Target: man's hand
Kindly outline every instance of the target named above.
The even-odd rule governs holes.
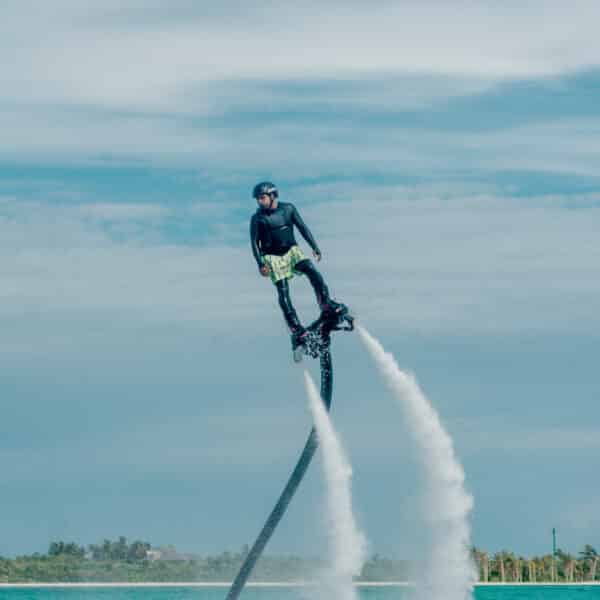
[[[322,255],[320,251],[313,251],[313,255],[316,261],[319,262],[321,261]]]
[[[261,275],[266,277],[269,276],[269,268],[267,265],[263,264],[263,265],[259,267],[259,272],[260,270]]]

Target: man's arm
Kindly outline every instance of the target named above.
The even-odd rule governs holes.
[[[250,236],[252,251],[258,267],[261,270],[264,265],[258,243],[258,223],[255,215],[253,215],[250,224]]]
[[[292,221],[298,229],[303,237],[310,246],[315,254],[320,256],[321,252],[311,232],[302,219],[299,213],[294,205],[292,205]]]

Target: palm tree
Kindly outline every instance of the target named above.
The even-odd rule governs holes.
[[[589,565],[588,576],[590,581],[595,581],[596,570],[599,557],[597,551],[590,545],[588,544],[584,546],[584,550],[579,552],[582,559]]]
[[[542,580],[549,581],[556,581],[555,562],[553,555],[548,554],[539,558],[539,562],[540,568],[542,575]]]
[[[479,580],[482,581],[487,582],[489,578],[489,567],[488,556],[486,552],[481,551],[475,547],[472,547],[471,552],[472,557],[474,561],[478,568]]]
[[[516,560],[516,578],[515,580],[520,583],[523,579],[523,567],[525,560],[522,556],[519,556]]]
[[[528,561],[528,578],[529,582],[534,583],[536,582],[536,560],[534,559]]]
[[[489,558],[487,552],[482,552],[481,554],[482,568],[483,581],[488,583],[489,579]]]
[[[502,551],[504,566],[505,571],[508,576],[508,581],[518,582],[518,573],[519,565],[518,560],[514,554],[514,553],[506,551]]]
[[[599,558],[598,556],[594,556],[591,563],[589,579],[591,581],[595,581],[596,577],[596,573],[597,565]]]
[[[575,581],[579,582],[583,582],[585,578],[586,563],[585,560],[577,560],[575,557],[574,563],[575,563],[574,567],[575,573]]]
[[[557,555],[561,561],[563,573],[566,582],[570,583],[573,582],[575,565],[575,557],[568,553],[566,553],[561,550],[557,550]]]
[[[494,554],[494,561],[497,567],[498,572],[500,580],[503,584],[506,580],[505,571],[504,552]]]

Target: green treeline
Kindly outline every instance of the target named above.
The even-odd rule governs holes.
[[[114,541],[108,540],[84,547],[72,542],[57,541],[50,544],[47,554],[35,554],[8,559],[0,557],[0,583],[52,582],[227,582],[233,580],[248,552],[247,546],[238,552],[226,552],[212,556],[201,556],[178,553],[172,545],[154,549],[150,543],[138,540],[129,543],[124,536]],[[554,557],[550,554],[528,558],[506,551],[490,555],[474,547],[472,554],[481,581],[496,582],[579,582],[599,580],[600,576],[597,571],[598,555],[592,546],[586,545],[577,557],[559,550]],[[316,572],[326,567],[325,561],[294,556],[267,556],[262,557],[257,564],[251,580],[268,582],[287,581],[304,581],[313,579]],[[395,560],[374,555],[364,565],[357,581],[410,581],[415,565],[410,561]]]
[[[233,580],[248,552],[247,545],[240,552],[226,552],[212,556],[198,556],[178,553],[172,545],[153,549],[150,543],[138,540],[129,544],[124,536],[115,541],[105,540],[99,544],[92,544],[85,548],[74,543],[61,541],[51,543],[47,554],[36,554],[8,559],[0,557],[0,582],[11,583],[42,582],[226,582]],[[266,556],[260,558],[250,580],[271,582],[284,581],[305,581],[314,578],[314,573],[325,567],[324,561],[293,556]],[[374,556],[365,564],[361,578],[368,580],[408,580],[408,561],[395,561]]]
[[[584,549],[576,556],[558,549],[553,557],[552,553],[541,556],[536,556],[528,558],[506,551],[499,552],[492,555],[478,549],[474,548],[472,552],[479,574],[479,580],[486,582],[504,582],[508,583],[533,582],[556,582],[569,583],[598,581],[600,577],[598,566],[599,556],[592,545],[585,545]]]

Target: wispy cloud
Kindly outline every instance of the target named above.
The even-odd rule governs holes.
[[[600,324],[594,308],[600,286],[594,273],[600,257],[596,238],[600,213],[600,196],[519,198],[476,190],[441,194],[433,188],[397,186],[349,186],[339,188],[323,185],[294,189],[298,205],[319,240],[326,257],[321,266],[335,294],[351,303],[363,318],[414,331],[585,331]],[[160,319],[188,320],[211,327],[246,320],[266,301],[274,305],[275,294],[270,283],[258,277],[246,240],[250,210],[225,216],[219,204],[194,205],[179,211],[160,206],[96,204],[61,207],[5,201],[3,205],[3,313],[10,314],[41,305],[47,310],[118,311]],[[205,233],[197,242],[182,240],[160,228],[165,216],[176,230],[177,223],[194,216]],[[313,305],[309,288],[300,281],[293,286],[301,308]],[[121,219],[118,237],[106,226],[106,219]],[[151,218],[128,230],[127,223]],[[313,199],[309,206],[301,201],[304,197]]]
[[[169,216],[170,211],[167,207],[148,204],[118,203],[107,202],[103,203],[89,203],[80,205],[80,209],[82,216],[91,218],[100,221],[154,221],[163,219]]]
[[[206,167],[242,162],[252,169],[272,163],[278,169],[296,164],[307,172],[326,162],[335,169],[394,162],[407,168],[438,168],[455,155],[483,166],[477,151],[481,146],[513,165],[515,153],[494,146],[494,139],[458,140],[440,135],[439,116],[431,124],[426,110],[450,99],[481,94],[508,80],[557,76],[598,65],[598,41],[595,29],[600,10],[594,2],[579,2],[576,9],[557,2],[544,3],[544,28],[538,27],[540,10],[538,6],[484,3],[382,3],[375,12],[359,3],[310,4],[284,8],[269,3],[229,4],[209,9],[181,1],[170,4],[168,12],[157,3],[74,2],[61,0],[49,11],[27,2],[6,6],[0,26],[0,52],[12,58],[3,65],[0,81],[3,90],[0,153],[4,158],[48,161],[137,160],[202,164]],[[536,148],[537,163],[543,162],[560,138],[550,135],[545,153]],[[424,109],[424,114],[398,115],[401,110]],[[282,124],[280,117],[293,114],[295,125]],[[488,122],[501,121],[501,115],[491,115]],[[580,130],[578,141],[591,142]],[[456,115],[449,114],[446,123],[454,123]],[[260,154],[256,152],[257,138],[262,141]]]
[[[299,110],[277,104],[271,109],[267,103],[258,108],[230,105],[228,114],[217,118],[105,111],[71,111],[65,108],[35,110],[25,107],[6,109],[0,115],[3,134],[0,144],[0,156],[6,161],[64,164],[116,163],[192,167],[217,177],[246,176],[252,179],[265,172],[278,174],[279,178],[298,179],[333,175],[339,178],[361,175],[431,178],[433,173],[438,179],[462,173],[484,176],[490,172],[524,170],[596,177],[599,166],[598,132],[600,116],[587,106],[585,116],[576,116],[577,108],[573,106],[547,114],[523,111],[505,116],[497,106],[502,96],[482,94],[478,102],[452,103],[433,109],[388,111],[385,107],[386,99],[367,110],[332,101],[316,110],[302,105]],[[589,81],[574,82],[573,93],[585,96],[585,86],[596,80],[590,75]],[[508,100],[513,92],[507,87],[504,91]],[[343,96],[344,85],[336,92]]]
[[[30,3],[13,4],[4,10],[3,44],[22,49],[4,71],[3,87],[20,96],[122,106],[168,104],[183,86],[197,81],[237,79],[246,77],[275,79],[301,76],[337,76],[389,72],[510,77],[549,75],[597,64],[598,42],[594,25],[600,15],[594,2],[578,2],[576,8],[557,2],[544,3],[544,28],[539,27],[540,5],[476,3],[382,3],[376,12],[359,3],[311,3],[286,8],[260,1],[242,8],[238,3],[226,3],[219,8],[193,7],[188,1],[171,3],[168,11],[155,3],[57,2],[53,12],[31,8]],[[16,44],[14,31],[27,32],[36,43],[27,46]],[[35,80],[33,94],[25,94]],[[45,65],[53,64],[51,76]]]
[[[321,245],[329,254],[335,281],[343,296],[357,299],[365,317],[395,322],[402,328],[425,327],[471,331],[475,327],[481,330],[539,329],[582,330],[597,326],[592,297],[599,293],[593,274],[599,255],[594,233],[600,212],[583,197],[581,210],[568,210],[578,206],[577,198],[543,198],[515,199],[501,195],[477,194],[452,197],[424,193],[417,188],[391,188],[354,190],[351,202],[333,202],[307,210],[308,218],[325,238]],[[366,289],[356,272],[372,282]]]

